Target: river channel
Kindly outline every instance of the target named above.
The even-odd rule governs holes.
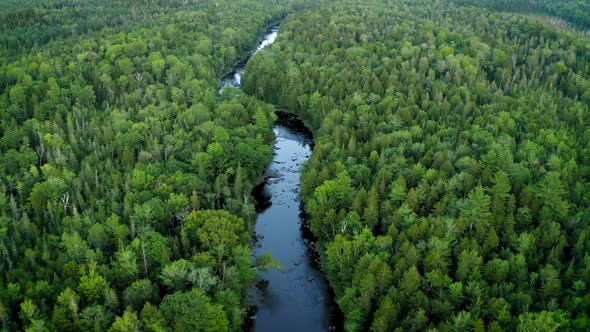
[[[312,134],[298,118],[285,112],[277,112],[278,118],[273,129],[276,137],[272,162],[266,173],[271,175],[265,183],[255,189],[254,194],[258,201],[257,208],[258,214],[255,230],[258,242],[254,250],[255,257],[268,251],[284,265],[284,271],[272,271],[261,273],[260,278],[266,286],[260,291],[261,295],[255,309],[251,314],[248,330],[264,332],[271,331],[329,331],[341,328],[341,318],[326,280],[319,268],[313,251],[309,247],[314,240],[304,226],[301,214],[301,203],[299,198],[301,171],[302,164],[310,157],[312,146]],[[247,60],[265,47],[273,43],[278,33],[278,26],[274,26],[266,32],[256,50],[230,73],[222,78],[220,82],[221,90],[227,85],[239,88]]]

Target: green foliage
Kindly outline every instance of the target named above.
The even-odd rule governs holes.
[[[160,306],[160,309],[175,331],[227,331],[229,323],[225,314],[220,305],[210,303],[210,301],[203,293],[198,290],[193,290],[186,293],[179,292],[165,296]]]
[[[219,78],[252,51],[263,31],[291,12],[317,6],[306,1],[243,0],[201,1],[67,1],[9,0],[0,5],[0,330],[116,331],[176,331],[175,322],[158,310],[163,298],[178,291],[199,292],[199,299],[211,310],[209,319],[177,327],[187,330],[240,330],[248,307],[246,290],[255,279],[249,236],[255,216],[250,191],[272,158],[274,107],[232,88],[219,96]],[[263,267],[277,265],[270,258]],[[188,216],[198,215],[198,223]]]
[[[457,0],[460,3],[487,7],[496,10],[515,12],[534,13],[550,15],[561,19],[578,27],[588,29],[590,26],[590,15],[588,14],[590,10],[590,5],[587,1],[579,0],[572,1],[560,0],[538,0],[534,1],[530,0],[502,0],[498,1],[486,0]]]
[[[108,290],[109,286],[105,278],[96,271],[97,267],[95,261],[89,265],[87,269],[83,266],[81,269],[82,276],[80,278],[78,289],[79,292],[84,295],[84,297],[87,301],[91,303],[96,302],[100,303],[107,295]]]
[[[588,271],[588,174],[589,74],[589,39],[517,15],[501,14],[465,3],[512,11],[531,11],[561,17],[584,27],[584,1],[528,1],[390,1],[336,2],[286,18],[275,45],[252,58],[242,82],[244,91],[298,113],[316,135],[313,154],[304,168],[301,193],[313,232],[320,240],[324,269],[345,317],[346,331],[430,330],[452,331],[584,329],[588,327],[588,306],[578,279]]]
[[[517,15],[500,14],[483,8],[557,16],[580,28],[587,28],[590,10],[584,1],[321,1],[153,1],[142,4],[129,0],[11,1],[0,3],[0,325],[3,330],[188,331],[240,330],[245,316],[247,289],[260,269],[281,267],[270,255],[262,255],[253,267],[249,240],[254,216],[249,192],[271,159],[273,108],[256,97],[297,112],[316,134],[314,153],[304,169],[301,194],[337,301],[345,316],[346,330],[527,330],[588,329],[590,263],[589,158],[590,45],[587,39]],[[293,11],[282,25],[277,44],[252,57],[243,81],[245,93],[231,88],[218,95],[218,79],[253,48],[261,31]]]
[[[131,312],[125,311],[122,316],[117,316],[108,331],[111,332],[140,332],[141,328],[140,322],[136,314]]]
[[[272,257],[271,253],[267,251],[261,255],[257,256],[256,259],[255,264],[255,268],[259,269],[261,271],[267,272],[268,270],[273,269],[281,271],[284,271],[284,266],[280,261],[275,258]]]
[[[518,331],[542,331],[544,332],[557,331],[561,325],[560,322],[555,320],[554,317],[558,314],[544,311],[537,313],[528,313],[519,316],[519,320]]]

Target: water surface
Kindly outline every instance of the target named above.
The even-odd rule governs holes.
[[[255,251],[255,255],[261,255],[268,250],[286,266],[284,272],[274,271],[264,273],[260,276],[269,282],[258,305],[255,319],[252,325],[254,331],[326,331],[337,324],[338,317],[327,282],[321,272],[308,245],[314,241],[305,230],[300,213],[300,202],[299,198],[301,167],[311,154],[311,134],[305,129],[300,121],[289,114],[279,113],[279,119],[275,125],[274,132],[276,136],[275,151],[271,165],[266,172],[273,175],[264,186],[261,196],[270,198],[270,206],[259,212],[255,228],[256,232],[260,239],[260,245]]]
[[[285,270],[261,273],[260,278],[265,287],[261,287],[258,302],[252,313],[248,329],[252,331],[268,332],[273,331],[304,331],[309,332],[341,329],[341,316],[332,299],[333,295],[323,275],[320,271],[313,252],[310,248],[314,240],[302,221],[300,214],[300,201],[299,197],[301,170],[302,164],[310,158],[312,143],[312,134],[296,116],[283,112],[277,112],[278,117],[273,130],[276,136],[272,162],[266,172],[270,177],[253,191],[258,203],[257,208],[258,214],[255,230],[258,241],[254,253],[256,257],[268,251],[285,266]],[[274,26],[266,32],[256,50],[247,58],[236,66],[233,71],[223,77],[220,82],[220,92],[227,85],[239,88],[247,60],[265,47],[273,43],[278,33],[278,26]]]

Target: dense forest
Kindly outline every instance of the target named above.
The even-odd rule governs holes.
[[[320,9],[289,16],[283,23],[276,43],[249,61],[243,83],[245,92],[299,114],[314,132],[317,140],[309,163],[305,165],[301,190],[311,229],[319,239],[324,267],[349,331],[423,331],[428,330],[451,331],[545,331],[590,329],[590,221],[590,40],[535,23],[518,16],[509,17],[481,8],[448,1],[392,1],[348,1],[325,5]]]
[[[302,173],[301,198],[323,267],[349,331],[588,331],[590,321],[590,39],[511,12],[557,17],[582,30],[590,28],[590,8],[587,0],[517,0],[513,1],[463,0],[357,0],[335,1],[285,0],[8,0],[0,3],[0,331],[233,331],[243,329],[250,303],[248,295],[260,271],[281,265],[268,253],[253,260],[252,231],[256,216],[251,190],[271,161],[275,106],[297,114],[315,134],[314,150]],[[281,21],[277,42],[249,60],[241,91],[230,87],[219,93],[219,79],[253,50],[262,32]]]
[[[457,0],[462,4],[480,5],[491,9],[503,11],[526,13],[533,13],[547,15],[559,18],[579,28],[586,30],[590,29],[590,2],[587,0]]]
[[[271,159],[273,107],[229,87],[218,97],[218,79],[255,46],[261,32],[294,10],[307,6],[304,2],[267,0],[196,1],[59,0],[23,2],[20,7],[8,2],[0,22],[0,322],[1,330],[54,331],[138,331],[239,331],[248,307],[246,292],[258,273],[276,262],[264,255],[253,265],[250,245],[251,229],[256,214],[249,192]]]

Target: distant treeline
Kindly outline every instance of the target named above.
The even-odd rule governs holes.
[[[579,29],[585,30],[590,29],[590,1],[586,0],[457,0],[458,3],[475,5],[480,6],[484,6],[493,10],[519,12],[526,13],[543,14],[560,18],[568,22]]]

